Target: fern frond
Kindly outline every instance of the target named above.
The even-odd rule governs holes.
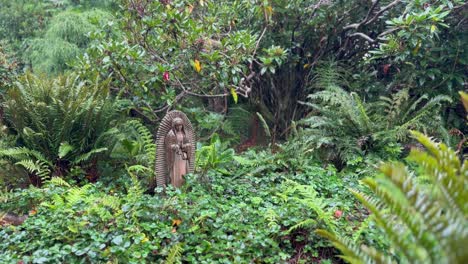
[[[169,249],[168,255],[165,261],[166,264],[178,264],[182,263],[182,259],[183,245],[182,243],[178,243],[174,245],[173,245],[170,250]]]
[[[392,218],[386,221],[391,222],[397,220],[402,226],[406,231],[407,239],[411,241],[415,241],[417,245],[421,245],[424,250],[419,250],[419,252],[426,251],[432,259],[436,259],[438,248],[435,239],[436,239],[430,232],[421,232],[427,229],[428,217],[421,216],[421,210],[413,208],[407,199],[407,193],[417,193],[416,185],[408,175],[402,164],[400,168],[393,165],[388,168],[382,167],[382,171],[391,179],[389,180],[385,178],[377,180],[371,179],[365,179],[364,182],[380,199],[392,212]]]
[[[415,138],[427,148],[429,152],[412,151],[409,158],[425,169],[428,178],[432,181],[431,185],[422,185],[417,182],[409,170],[401,163],[385,164],[380,168],[384,177],[373,179],[367,179],[363,181],[372,191],[376,196],[370,196],[358,191],[351,190],[354,195],[370,210],[378,225],[382,227],[392,246],[398,249],[397,254],[401,262],[418,263],[464,263],[468,258],[468,254],[463,246],[468,242],[468,226],[466,222],[468,197],[466,190],[468,174],[467,170],[467,162],[461,163],[455,152],[442,143],[435,143],[429,138],[418,132],[412,132]],[[387,258],[373,248],[362,247],[359,252],[351,248],[345,243],[336,243],[337,247],[343,250],[344,254],[353,261],[363,253],[377,263],[385,262]],[[329,236],[332,240],[337,238]]]
[[[334,232],[336,227],[335,223],[331,220],[332,218],[331,213],[324,210],[325,206],[321,198],[317,197],[317,193],[312,186],[305,185],[301,185],[295,182],[287,180],[283,183],[285,188],[281,195],[283,197],[287,197],[287,200],[291,200],[302,204],[317,214],[317,219],[323,222],[326,227]],[[304,226],[311,224],[316,220],[311,221],[305,220],[297,224],[292,230]],[[299,196],[295,195],[298,192]]]
[[[35,173],[37,175],[43,180],[45,180],[49,178],[51,174],[51,172],[48,166],[48,164],[42,161],[38,160],[35,163],[34,161],[30,159],[25,159],[27,160],[22,160],[15,163],[15,165],[21,165],[31,173]]]
[[[317,222],[313,219],[306,219],[290,227],[286,232],[288,234],[295,230],[304,228],[315,225]]]
[[[65,157],[66,155],[75,149],[75,148],[66,142],[62,142],[60,145],[58,152],[58,157],[61,158]]]
[[[74,187],[69,189],[65,198],[67,202],[68,203],[72,205],[77,204],[77,203],[85,200],[85,197],[87,197],[89,191],[92,187],[92,185],[88,184],[81,187]]]
[[[375,221],[373,217],[373,215],[370,215],[361,223],[359,228],[354,233],[352,237],[352,241],[353,243],[357,243],[360,237],[365,230],[369,228],[369,224],[371,221]]]
[[[339,257],[345,260],[352,264],[360,264],[371,263],[368,256],[362,252],[360,248],[356,246],[345,238],[335,236],[335,235],[325,230],[319,229],[315,231],[319,235],[330,240],[336,248],[340,250],[344,254]]]
[[[354,115],[352,116],[357,116],[359,117],[358,122],[358,124],[366,128],[366,130],[370,130],[370,123],[372,122],[369,117],[367,113],[367,109],[365,107],[358,94],[356,93],[350,93],[351,97],[353,98],[358,110],[358,115]]]
[[[103,147],[101,148],[94,149],[86,153],[80,155],[75,159],[73,161],[73,165],[76,165],[82,162],[87,161],[93,156],[96,154],[107,151],[109,149],[105,147]]]
[[[277,213],[273,210],[272,209],[268,209],[265,213],[265,215],[264,216],[267,222],[267,224],[271,229],[274,225],[275,227],[278,223],[278,217],[279,217]]]
[[[58,186],[71,187],[71,185],[62,178],[58,177],[53,177],[47,182],[50,184]]]
[[[383,211],[385,204],[376,198],[368,196],[361,192],[354,190],[350,190],[360,202],[368,208],[373,214],[375,218],[377,223],[384,229],[385,233],[392,242],[392,244],[399,249],[400,254],[402,254],[411,264],[418,258],[414,255],[416,251],[414,247],[414,244],[410,242],[404,228],[397,224],[391,215],[389,215]]]
[[[140,173],[143,172],[151,172],[154,170],[152,169],[142,165],[133,165],[129,167],[128,166],[127,171],[132,172]]]
[[[258,112],[256,114],[260,121],[264,130],[266,135],[269,137],[271,137],[271,133],[268,125],[262,115]]]
[[[124,126],[131,128],[137,132],[137,139],[140,143],[142,155],[141,156],[140,161],[143,162],[146,167],[153,169],[154,167],[156,156],[156,146],[155,142],[154,137],[150,130],[145,126],[138,120],[129,120]]]
[[[128,190],[128,196],[131,198],[138,199],[142,196],[144,191],[143,190],[137,176],[127,169],[127,171],[131,178],[132,182],[132,183],[129,189]]]

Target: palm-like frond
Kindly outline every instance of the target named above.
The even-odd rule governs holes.
[[[468,213],[467,205],[468,201],[468,194],[466,190],[468,179],[468,161],[461,162],[455,152],[442,143],[437,144],[429,138],[418,132],[412,132],[413,136],[427,148],[427,152],[413,150],[410,154],[410,159],[421,166],[432,181],[431,185],[422,185],[417,183],[409,170],[401,163],[385,164],[381,167],[384,177],[363,180],[365,184],[370,187],[375,196],[367,195],[357,191],[352,191],[357,198],[370,210],[377,223],[382,227],[392,246],[398,249],[399,260],[410,263],[465,263],[468,259],[468,254],[464,248],[468,240],[468,226],[466,220]],[[383,253],[364,247],[359,248],[351,242],[339,239],[331,233],[320,231],[320,234],[332,240],[335,246],[343,252],[344,259],[352,263],[387,263],[388,257],[384,257]]]
[[[438,132],[440,126],[437,112],[444,103],[452,101],[448,96],[438,96],[431,98],[425,95],[412,99],[407,88],[403,89],[387,97],[383,96],[376,102],[364,102],[358,94],[353,92],[349,93],[339,86],[345,84],[341,80],[339,71],[332,73],[333,65],[337,65],[332,63],[332,65],[326,66],[324,71],[318,68],[317,85],[321,90],[309,95],[307,102],[300,102],[312,108],[311,114],[298,123],[304,126],[301,135],[306,147],[323,150],[330,156],[338,157],[345,163],[369,151],[376,153],[384,152],[389,143],[403,143],[409,139],[411,129],[417,129]]]
[[[55,166],[61,161],[68,161],[60,164],[67,164],[74,165],[85,162],[94,155],[104,151],[103,144],[104,139],[103,135],[108,135],[113,131],[110,123],[116,118],[116,112],[109,97],[109,91],[106,83],[82,81],[77,75],[62,76],[55,79],[40,78],[32,75],[27,75],[16,83],[15,87],[9,90],[5,98],[4,107],[6,124],[18,135],[18,144],[21,148],[0,150],[0,155],[7,156],[22,165],[28,165],[28,171],[38,171],[32,165],[41,162],[47,165],[50,172],[55,171]],[[27,159],[31,159],[33,163],[24,160]]]

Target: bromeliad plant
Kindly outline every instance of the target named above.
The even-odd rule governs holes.
[[[442,143],[436,143],[426,136],[418,132],[412,132],[415,138],[426,147],[427,151],[413,150],[408,158],[424,169],[424,176],[430,183],[418,183],[411,172],[401,163],[392,164],[388,163],[382,166],[383,177],[365,179],[364,183],[372,190],[375,196],[368,195],[359,191],[351,190],[354,194],[372,213],[377,223],[383,230],[397,254],[396,258],[402,263],[465,263],[468,259],[468,254],[464,247],[468,241],[468,226],[466,221],[468,214],[468,194],[466,190],[468,179],[468,161],[460,161],[455,152]],[[319,234],[330,239],[337,248],[341,250],[343,254],[342,258],[351,263],[395,263],[394,258],[386,255],[369,246],[358,246],[325,230],[317,230]]]
[[[16,83],[16,86],[10,89],[5,97],[4,107],[5,119],[8,129],[17,136],[16,147],[5,149],[0,149],[0,157],[10,160],[26,168],[30,173],[40,177],[44,180],[52,175],[61,176],[75,166],[89,164],[91,159],[97,154],[107,150],[104,143],[109,134],[115,133],[117,129],[112,129],[112,122],[116,116],[116,112],[113,106],[113,102],[109,97],[109,91],[106,83],[84,81],[73,75],[59,77],[53,80],[42,79],[27,74],[23,79]]]

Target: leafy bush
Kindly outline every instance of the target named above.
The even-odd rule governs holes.
[[[398,144],[408,142],[409,129],[418,129],[438,133],[437,129],[441,126],[441,119],[436,117],[444,102],[451,102],[450,97],[440,95],[430,99],[427,95],[410,98],[408,89],[403,89],[387,97],[381,96],[379,101],[370,103],[363,102],[357,93],[349,93],[339,86],[343,77],[335,70],[336,64],[330,63],[320,70],[317,79],[318,87],[323,90],[308,95],[309,101],[303,104],[311,107],[312,112],[299,123],[306,126],[300,133],[305,144],[323,153],[322,159],[333,161],[336,166],[340,167],[367,153],[377,154],[383,157],[397,158],[400,153]]]
[[[43,38],[39,38],[31,39],[28,43],[28,47],[24,55],[26,60],[31,60],[32,68],[35,72],[46,73],[53,73],[55,74],[63,72],[70,67],[66,65],[77,57],[89,43],[88,33],[95,31],[101,22],[110,20],[111,15],[103,11],[95,10],[81,13],[71,11],[67,12],[61,12],[52,19],[48,28]]]
[[[44,179],[52,175],[61,176],[65,174],[74,166],[94,163],[91,158],[96,154],[107,150],[105,143],[108,135],[115,132],[112,123],[118,115],[113,106],[113,100],[108,97],[109,91],[105,82],[96,82],[83,81],[74,75],[59,77],[52,80],[42,79],[27,74],[23,79],[16,83],[16,86],[10,89],[5,98],[4,107],[6,124],[13,134],[17,136],[16,147],[0,150],[1,157],[8,158]]]
[[[388,163],[381,166],[383,177],[365,179],[364,183],[372,190],[376,197],[368,195],[356,190],[351,190],[354,194],[372,213],[376,221],[383,230],[395,251],[395,258],[404,263],[464,263],[468,258],[464,245],[468,242],[468,227],[466,221],[468,213],[468,196],[466,190],[468,171],[468,161],[461,162],[455,152],[442,143],[437,144],[421,133],[412,132],[416,139],[427,148],[427,152],[419,150],[412,150],[409,159],[425,169],[422,176],[430,183],[418,183],[409,170],[401,163]],[[342,251],[344,259],[352,263],[391,263],[393,258],[386,256],[370,246],[363,246],[359,247],[348,240],[320,229],[318,233],[332,240],[335,246]]]
[[[209,145],[201,146],[201,144],[197,146],[196,159],[196,164],[201,170],[203,174],[207,172],[210,168],[211,170],[215,169],[223,171],[221,166],[225,166],[227,164],[231,162],[234,155],[234,150],[230,148],[226,148],[222,143],[218,135],[214,133],[211,137]]]

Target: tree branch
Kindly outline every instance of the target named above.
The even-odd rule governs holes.
[[[380,1],[381,0],[375,0],[372,5],[367,14],[365,18],[359,22],[348,25],[342,28],[346,31],[352,29],[357,29],[363,25],[367,25],[373,22],[379,18],[384,12],[390,9],[402,1],[400,0],[396,0],[392,2],[378,11],[371,19],[370,16]]]
[[[376,41],[370,37],[369,36],[365,34],[360,32],[355,32],[357,33],[350,34],[349,37],[357,36],[363,38],[367,40],[368,42],[373,43]]]
[[[391,3],[384,7],[378,12],[374,15],[374,17],[369,20],[364,24],[367,25],[371,23],[380,17],[380,15],[391,8],[398,4],[402,0],[396,0],[392,2]]]

